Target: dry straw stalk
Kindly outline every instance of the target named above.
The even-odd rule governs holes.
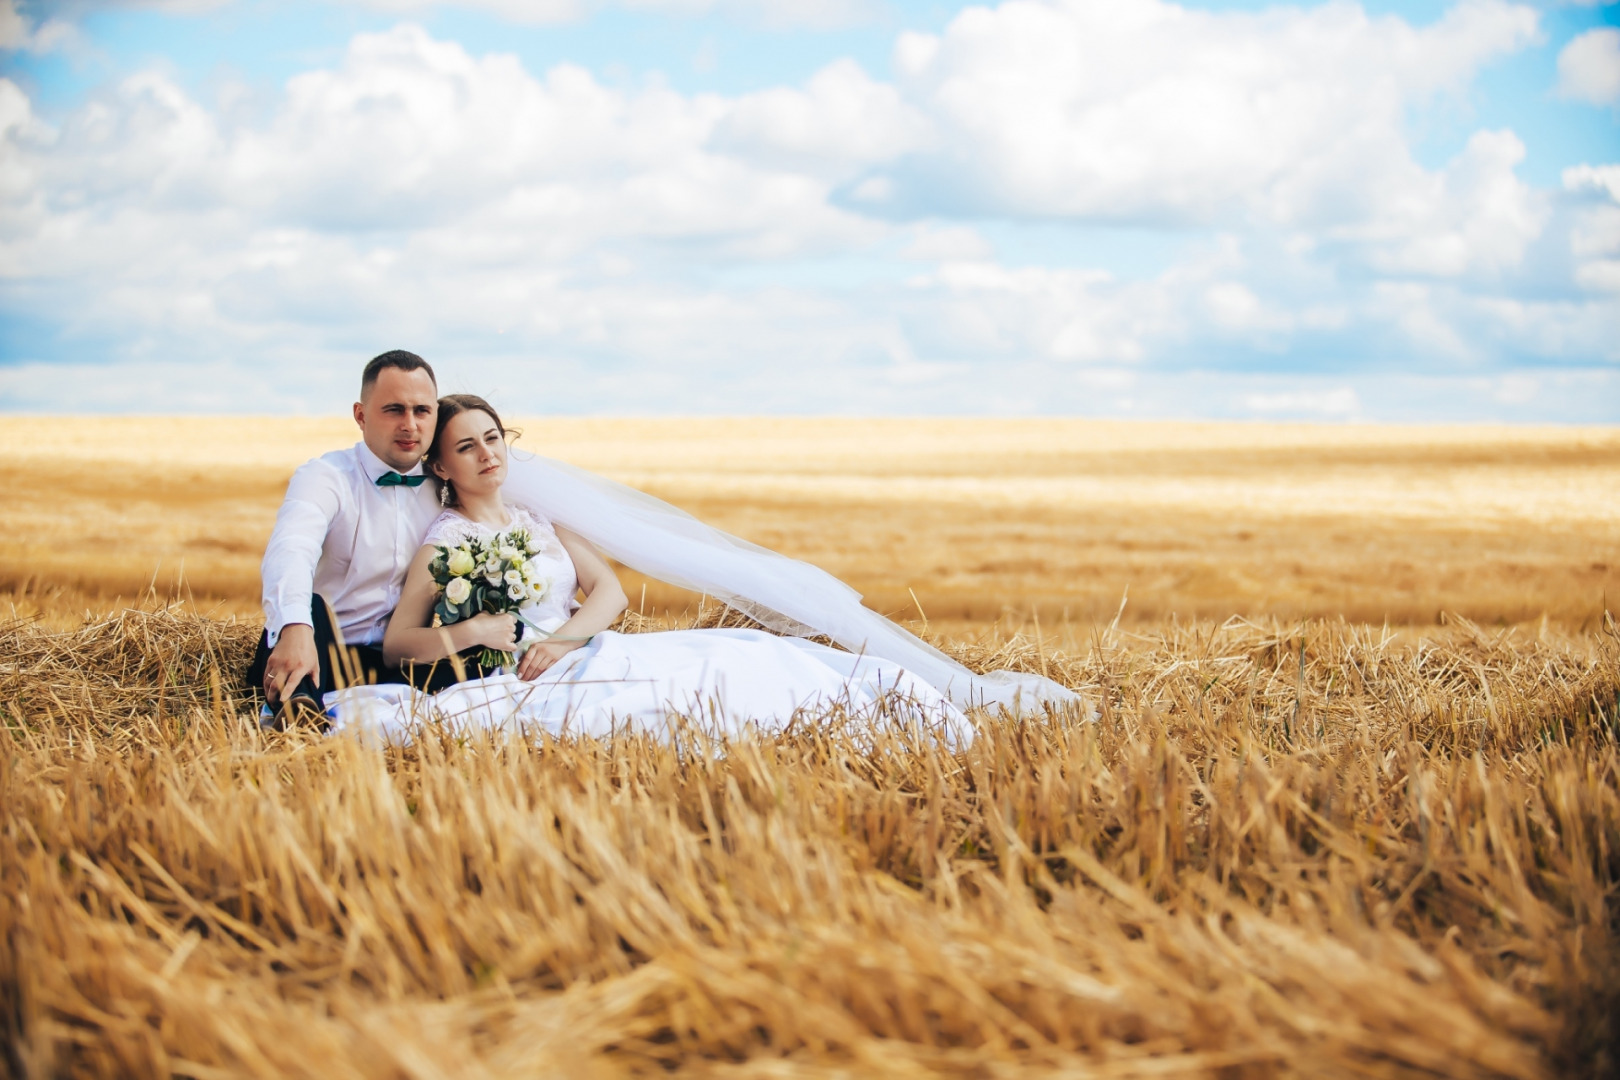
[[[1078,654],[1018,633],[949,646],[970,665],[1040,668],[1104,703],[1097,724],[1063,713],[1021,723],[983,715],[974,745],[955,753],[903,725],[811,716],[788,735],[715,744],[694,728],[671,745],[639,737],[491,742],[427,732],[412,748],[380,752],[309,734],[262,735],[248,719],[236,677],[256,628],[153,607],[58,631],[24,620],[0,626],[0,1029],[17,1075],[441,1077],[655,1074],[671,1068],[728,1075],[1434,1076],[1534,1078],[1613,1071],[1620,984],[1615,885],[1620,876],[1619,648],[1612,629],[1569,636],[1483,631],[1463,621],[1418,635],[1349,624],[1167,626],[1147,635],[1100,634]]]

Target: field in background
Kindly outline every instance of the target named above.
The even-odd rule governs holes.
[[[643,486],[730,530],[826,566],[973,668],[1038,670],[1082,691],[1101,711],[1020,722],[980,715],[975,743],[955,751],[915,732],[814,717],[787,735],[717,747],[701,738],[485,742],[437,733],[382,755],[309,733],[259,733],[238,679],[256,635],[258,556],[291,467],[353,436],[337,421],[4,419],[0,434],[0,1071],[22,1076],[500,1077],[518,1075],[1098,1077],[1611,1077],[1620,1069],[1620,637],[1605,609],[1620,592],[1620,433],[1606,430],[1405,429],[1018,421],[528,421],[522,443]],[[649,587],[657,619],[626,618],[626,630],[678,623],[694,598]],[[164,605],[179,580],[196,602]]]
[[[1047,630],[1110,621],[1128,587],[1127,622],[1240,613],[1431,624],[1442,609],[1492,624],[1541,618],[1591,625],[1606,594],[1620,597],[1620,430],[1574,428],[1382,427],[1045,420],[545,419],[516,421],[522,445],[645,488],[730,531],[821,565],[861,590],[875,609],[914,620],[920,609],[947,628],[1039,613]],[[245,615],[257,610],[257,563],[288,475],[304,459],[355,440],[348,421],[247,418],[115,419],[10,417],[0,421],[0,588],[67,587],[69,603],[135,596],[153,581],[166,593],[180,574],[199,599]],[[695,598],[652,585],[647,600],[654,608],[683,607]],[[640,603],[642,581],[627,574],[631,600]]]

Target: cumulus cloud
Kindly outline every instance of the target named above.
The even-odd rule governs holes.
[[[1409,166],[1400,194],[1356,224],[1327,229],[1324,234],[1335,239],[1351,239],[1366,245],[1366,258],[1373,267],[1388,273],[1446,277],[1499,270],[1518,264],[1528,245],[1539,236],[1548,212],[1547,200],[1513,173],[1525,154],[1524,145],[1512,131],[1484,131],[1473,134],[1462,153],[1437,174]]]
[[[993,247],[978,230],[965,226],[944,225],[936,223],[925,223],[915,228],[911,239],[900,253],[902,258],[923,262],[972,262],[990,260],[994,254]]]
[[[769,160],[803,171],[840,180],[867,166],[896,159],[927,145],[931,134],[927,120],[903,98],[895,87],[875,81],[853,61],[840,59],[813,75],[804,88],[775,87],[739,98],[716,130],[715,145],[758,159]]]
[[[1565,190],[1578,199],[1569,235],[1569,251],[1576,264],[1574,275],[1577,284],[1590,291],[1620,296],[1620,165],[1613,164],[1600,166],[1584,164],[1564,170],[1562,178]]]
[[[624,7],[682,14],[703,14],[716,13],[742,17],[768,25],[830,28],[845,26],[870,20],[882,15],[884,6],[876,0],[618,0]]]
[[[1407,111],[1437,94],[1461,92],[1483,64],[1533,42],[1539,21],[1533,8],[1483,0],[1454,7],[1435,25],[1418,29],[1395,17],[1373,18],[1353,4],[1274,9],[1254,14],[1201,12],[1154,0],[1109,2],[1013,0],[998,7],[968,9],[939,36],[906,33],[895,49],[903,87],[939,124],[942,160],[910,174],[905,197],[924,204],[943,200],[1007,214],[1203,224],[1241,219],[1309,228],[1360,219],[1401,203],[1422,172],[1412,163],[1405,127]],[[959,181],[944,185],[934,182],[947,165]]]
[[[1437,95],[1464,93],[1482,64],[1535,38],[1535,12],[1498,2],[1465,3],[1428,28],[1343,5],[1248,14],[1194,12],[1157,1],[1014,3],[964,12],[937,36],[902,36],[894,82],[841,59],[802,82],[735,96],[679,93],[658,81],[608,84],[575,64],[533,72],[509,54],[475,55],[412,24],[353,38],[337,62],[295,76],[258,116],[207,103],[158,70],[136,72],[47,124],[19,85],[0,77],[0,313],[43,327],[0,368],[0,387],[13,401],[44,402],[63,361],[155,373],[156,382],[100,377],[97,391],[158,394],[190,365],[210,364],[209,384],[176,389],[181,405],[246,394],[264,407],[346,400],[353,361],[396,343],[420,348],[467,388],[508,395],[517,409],[833,410],[1147,407],[1173,373],[1233,365],[1284,369],[1292,352],[1320,346],[1439,371],[1481,369],[1510,354],[1574,366],[1615,359],[1617,174],[1609,164],[1570,171],[1560,192],[1538,191],[1517,177],[1525,146],[1513,131],[1479,131],[1440,169],[1413,160],[1406,116]],[[1003,258],[989,223],[1056,219],[1180,231],[1189,241],[1152,273],[1120,274],[1080,250],[1065,260]],[[1308,392],[1239,379],[1221,400],[1233,414],[1371,411],[1365,386],[1342,377]],[[1562,278],[1520,290],[1530,254],[1561,244]],[[263,370],[295,372],[296,387],[266,388]]]
[[[1557,91],[1563,97],[1598,105],[1612,105],[1620,103],[1620,30],[1605,27],[1588,31],[1572,39],[1560,52],[1557,59],[1558,82]]]
[[[1318,391],[1300,391],[1276,393],[1255,393],[1244,396],[1244,405],[1253,413],[1268,416],[1276,415],[1349,420],[1358,418],[1362,413],[1361,399],[1353,387],[1341,386]]]
[[[53,17],[39,22],[20,11],[15,0],[0,0],[0,51],[26,51],[38,54],[48,53],[76,45],[79,39],[78,32],[68,19]]]
[[[509,56],[471,57],[463,48],[406,25],[385,34],[358,36],[338,65],[293,78],[272,118],[260,125],[230,123],[157,72],[133,75],[53,128],[40,124],[18,86],[0,79],[0,127],[5,130],[0,272],[12,281],[8,307],[66,315],[76,342],[106,341],[120,360],[256,357],[305,368],[346,347],[362,354],[381,339],[427,341],[491,357],[544,359],[606,386],[615,367],[638,364],[637,390],[654,384],[648,365],[716,371],[752,363],[756,353],[814,361],[855,351],[870,321],[793,293],[746,297],[685,283],[692,269],[856,249],[886,228],[831,204],[826,180],[708,148],[734,103],[661,88],[609,89],[580,68],[562,65],[536,78]]]
[[[1564,170],[1562,180],[1566,189],[1572,192],[1601,194],[1620,202],[1620,165],[1614,164],[1595,166],[1584,163]]]
[[[678,16],[725,15],[768,25],[832,28],[867,21],[879,13],[879,6],[871,0],[344,0],[348,3],[407,16],[435,8],[456,7],[488,12],[514,24],[547,25],[579,20],[594,10],[617,7],[631,10],[652,11]]]

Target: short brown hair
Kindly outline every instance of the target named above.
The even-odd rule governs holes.
[[[374,357],[365,367],[362,374],[361,393],[362,399],[376,382],[382,370],[392,368],[407,371],[421,370],[426,372],[436,388],[436,377],[430,365],[419,355],[403,350],[391,350]]]

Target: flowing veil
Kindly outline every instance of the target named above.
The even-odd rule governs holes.
[[[625,566],[658,580],[713,596],[776,631],[797,636],[825,635],[847,649],[893,662],[936,687],[960,707],[1004,707],[1014,712],[1040,712],[1045,704],[1060,706],[1082,703],[1080,695],[1042,676],[1006,671],[976,674],[879,614],[862,606],[860,594],[827,572],[718,530],[653,496],[557,460],[513,450],[505,489],[513,499],[576,533]]]

